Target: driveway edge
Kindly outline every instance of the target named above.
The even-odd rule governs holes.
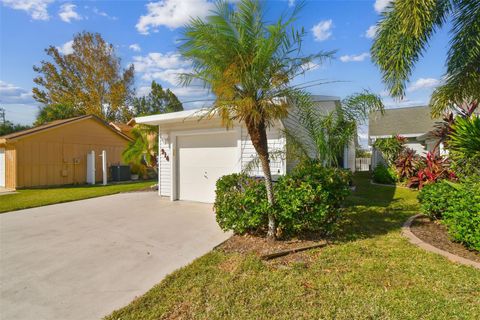
[[[431,244],[427,243],[420,239],[415,235],[413,233],[410,228],[413,221],[417,218],[424,216],[423,214],[418,214],[411,217],[403,224],[402,229],[402,235],[407,238],[413,244],[427,251],[435,253],[443,256],[454,262],[462,264],[471,266],[475,268],[480,269],[480,263],[464,258],[443,250],[435,247]]]

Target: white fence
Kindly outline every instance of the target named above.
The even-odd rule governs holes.
[[[371,158],[356,158],[355,161],[355,167],[356,171],[368,171],[370,170],[371,162]]]

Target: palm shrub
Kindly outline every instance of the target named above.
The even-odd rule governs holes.
[[[191,20],[184,30],[184,40],[179,50],[184,57],[192,62],[193,72],[180,75],[182,85],[189,85],[193,81],[201,83],[215,94],[215,99],[207,116],[219,115],[224,126],[228,127],[239,121],[245,125],[260,162],[263,173],[268,203],[273,208],[275,203],[269,159],[267,139],[267,128],[287,115],[289,106],[302,104],[310,96],[302,88],[291,86],[291,81],[306,70],[306,66],[314,61],[319,62],[333,54],[322,52],[311,55],[303,55],[301,49],[302,40],[306,33],[303,29],[297,31],[293,25],[301,7],[296,5],[289,16],[283,16],[274,23],[267,23],[261,4],[254,0],[242,0],[234,6],[226,1],[218,1],[210,16],[204,20],[197,18]],[[274,239],[276,231],[275,217],[272,210],[268,210],[268,236]]]
[[[460,177],[464,178],[476,176],[480,177],[480,116],[473,115],[467,118],[459,117],[455,119],[451,132],[448,136],[448,148],[450,152],[449,156],[452,163],[452,168]]]
[[[158,149],[158,130],[155,126],[143,125],[138,124],[132,129],[131,133],[133,137],[133,140],[129,142],[122,154],[123,160],[127,163],[129,163],[136,167],[139,167],[139,171],[142,175],[146,174],[147,168],[153,169],[156,173],[158,169],[158,157],[157,153]]]
[[[384,159],[389,167],[393,167],[395,164],[395,162],[402,151],[403,151],[406,140],[406,138],[399,135],[391,136],[393,137],[377,139],[374,143],[373,147],[380,151]]]
[[[433,116],[440,116],[447,109],[467,104],[480,102],[480,71],[478,67],[480,63],[480,0],[396,0],[390,2],[377,25],[378,29],[371,50],[373,60],[381,70],[383,81],[393,97],[403,97],[406,89],[406,84],[412,74],[415,65],[422,56],[431,38],[437,30],[445,25],[447,21],[451,21],[450,40],[446,64],[447,68],[443,83],[435,89],[430,101]]]
[[[362,123],[367,119],[369,114],[374,111],[384,112],[384,106],[379,96],[366,90],[362,92],[353,94],[342,100],[331,112],[325,112],[317,107],[311,100],[298,106],[295,110],[295,114],[299,121],[299,126],[293,130],[285,129],[285,134],[289,148],[287,151],[287,156],[292,159],[302,162],[317,161],[326,167],[339,167],[339,158],[343,155],[344,149],[356,138],[357,130],[357,125]]]

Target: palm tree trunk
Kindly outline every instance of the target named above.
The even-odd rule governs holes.
[[[270,207],[274,207],[273,206],[275,202],[273,190],[273,186],[269,160],[268,145],[268,141],[266,131],[266,127],[264,121],[256,125],[247,122],[247,129],[251,139],[253,145],[258,155],[264,176],[264,179],[266,187],[267,197]],[[276,235],[276,222],[274,217],[273,212],[268,212],[268,228],[267,237],[272,240],[274,240]]]

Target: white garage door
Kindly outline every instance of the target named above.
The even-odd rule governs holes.
[[[221,176],[235,172],[239,161],[239,155],[237,147],[237,140],[235,132],[221,133],[213,134],[205,134],[182,136],[177,136],[178,156],[177,179],[178,197],[181,200],[187,200],[211,203],[215,201],[215,186],[216,182]]]
[[[5,156],[5,150],[4,148],[0,148],[0,187],[5,187],[5,177],[6,173]]]

